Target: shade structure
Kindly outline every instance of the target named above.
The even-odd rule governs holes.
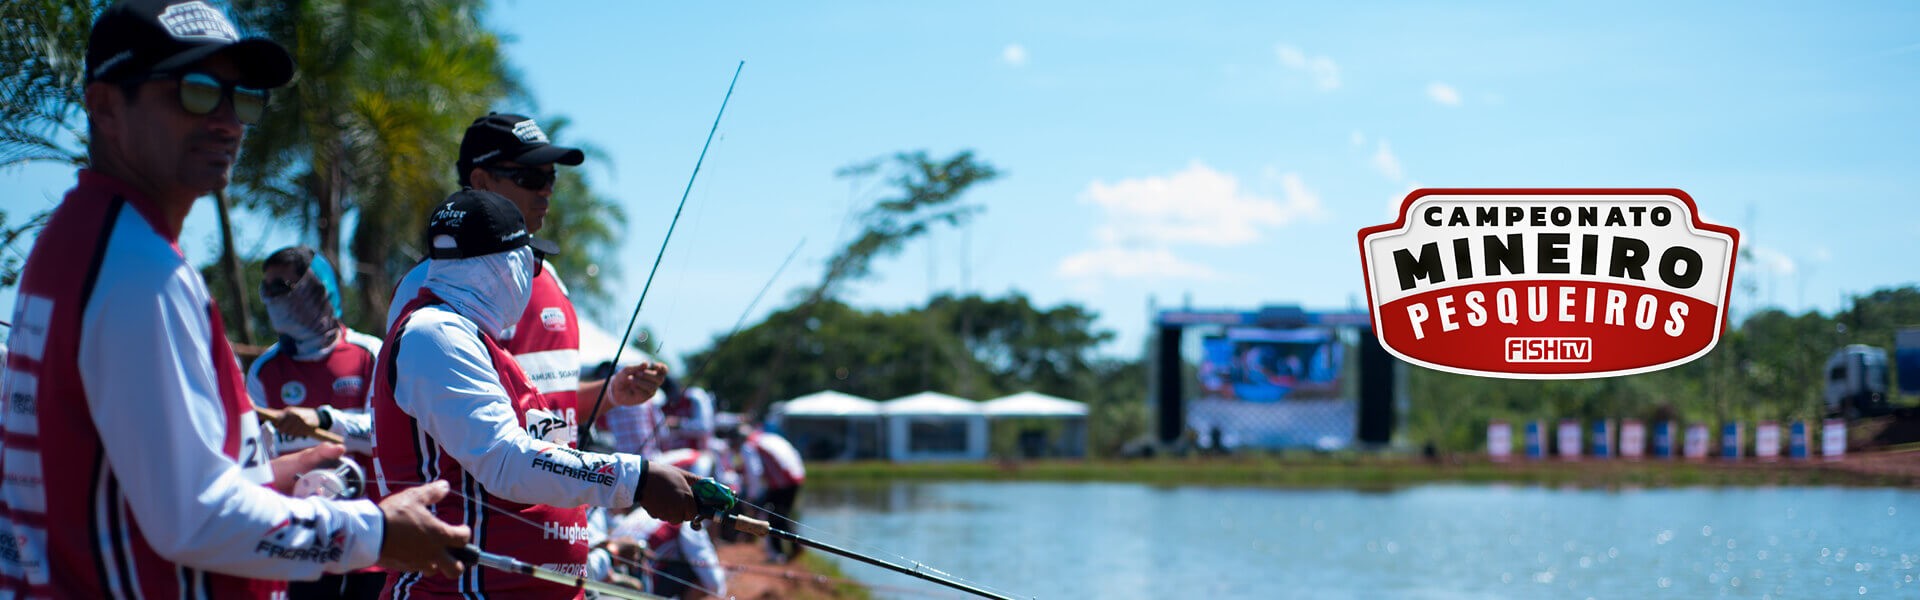
[[[1086,404],[1032,391],[1026,391],[987,401],[982,404],[982,409],[990,418],[997,417],[1085,417],[1088,413]]]
[[[986,416],[979,403],[938,392],[927,391],[883,402],[881,408],[886,423],[887,439],[887,457],[895,461],[974,460],[985,459],[987,449],[987,429]]]
[[[880,404],[872,400],[849,394],[829,390],[806,395],[776,405],[775,410],[787,416],[878,417],[881,413]]]
[[[982,403],[982,410],[988,417],[996,439],[996,452],[1004,453],[1013,452],[1025,458],[1057,457],[1084,457],[1086,452],[1086,417],[1088,410],[1084,403],[1026,390]]]
[[[872,400],[841,392],[828,390],[806,395],[771,405],[769,413],[769,427],[787,437],[807,460],[854,460],[880,458],[883,453],[881,442],[883,436],[880,405]]]
[[[584,373],[590,373],[599,366],[612,361],[621,341],[613,334],[584,318],[576,318],[576,327],[580,335],[579,357]],[[630,347],[620,352],[620,361],[627,366],[653,360],[651,356],[642,351]]]

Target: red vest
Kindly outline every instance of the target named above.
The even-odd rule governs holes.
[[[6,498],[5,513],[17,537],[0,542],[0,552],[15,560],[22,558],[17,540],[42,539],[44,575],[30,574],[26,580],[0,576],[0,596],[80,598],[140,597],[148,600],[206,596],[218,598],[266,598],[284,594],[284,583],[247,580],[185,567],[160,557],[142,535],[91,419],[78,358],[84,314],[112,238],[163,235],[178,253],[177,233],[163,228],[154,203],[123,184],[93,171],[81,171],[79,183],[57,207],[37,239],[21,278],[12,333],[4,434]],[[239,366],[227,340],[220,314],[210,298],[198,298],[209,314],[211,354],[200,358],[213,362],[224,413],[225,436],[221,452],[240,461],[243,438],[251,453],[259,453],[257,430]],[[29,381],[32,387],[11,389]]]
[[[541,394],[546,397],[549,406],[558,407],[555,413],[565,420],[569,429],[566,439],[577,440],[577,394],[580,370],[578,323],[573,305],[550,268],[545,268],[532,280],[530,301],[509,338],[502,345]]]
[[[367,348],[350,341],[345,327],[325,358],[311,361],[296,360],[284,344],[274,346],[269,354],[259,358],[254,371],[265,397],[254,399],[267,407],[278,409],[293,406],[312,408],[324,406],[342,410],[360,411],[366,407],[368,384],[373,373],[375,357]],[[371,457],[353,453],[354,460],[364,467],[370,465]]]
[[[399,409],[394,398],[394,361],[401,343],[400,335],[415,310],[441,301],[425,288],[419,295],[405,306],[387,337],[373,377],[374,393],[369,402],[374,421],[376,471],[394,492],[437,479],[447,479],[455,492],[433,507],[435,515],[444,521],[471,526],[475,543],[485,550],[568,573],[583,572],[588,548],[572,539],[587,529],[586,507],[564,508],[516,503],[492,495],[454,459],[446,455],[407,413]],[[484,598],[578,599],[579,590],[525,576],[484,569],[472,569],[456,579],[410,573],[391,573],[382,598],[457,597],[484,592]],[[480,335],[523,428],[527,411],[535,409],[554,411],[560,408],[538,393],[513,358],[488,335]],[[376,501],[383,499],[378,485],[368,493]]]

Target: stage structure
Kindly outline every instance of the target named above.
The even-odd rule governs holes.
[[[1175,445],[1188,436],[1198,447],[1210,449],[1375,448],[1390,444],[1397,415],[1404,412],[1403,364],[1377,344],[1367,312],[1313,312],[1284,304],[1250,311],[1180,309],[1160,311],[1154,320],[1150,407],[1155,419],[1155,438],[1163,445]]]

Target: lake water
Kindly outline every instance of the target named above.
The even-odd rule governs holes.
[[[801,533],[900,562],[916,561],[1017,598],[1053,598],[1793,598],[1920,597],[1920,493],[1908,490],[1824,488],[1700,488],[1611,491],[1498,486],[1433,485],[1383,491],[1153,486],[1104,483],[967,483],[900,483],[862,487],[809,486],[801,500]],[[877,586],[879,598],[968,597],[942,587],[836,556],[847,576]]]

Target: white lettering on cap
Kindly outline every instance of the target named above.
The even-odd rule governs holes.
[[[544,133],[533,120],[525,120],[515,124],[512,131],[523,143],[549,143],[548,139]]]
[[[239,38],[235,29],[222,13],[206,3],[199,0],[168,6],[159,16],[159,21],[174,38],[184,40],[194,39],[235,43]]]

